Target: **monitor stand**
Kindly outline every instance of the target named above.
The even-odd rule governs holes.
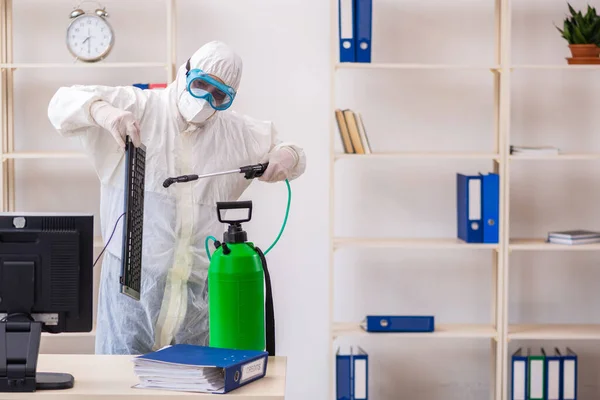
[[[68,389],[74,387],[74,379],[71,374],[61,373],[45,373],[37,372],[37,364],[41,337],[42,323],[33,321],[0,321],[0,392],[33,392],[37,390],[47,390]]]

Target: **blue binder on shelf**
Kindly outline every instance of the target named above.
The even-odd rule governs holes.
[[[357,349],[351,346],[349,352],[343,353],[339,348],[336,354],[336,400],[368,400],[368,354],[361,348],[357,346]]]
[[[372,25],[372,0],[355,0],[355,37],[356,41],[355,52],[355,61],[362,63],[371,63],[371,53],[372,45],[371,47]]]
[[[477,175],[471,176],[457,173],[457,236],[464,241],[470,243],[483,243],[482,199],[482,179],[481,175]]]
[[[267,369],[268,355],[267,351],[259,351],[227,349],[204,346],[181,344],[177,344],[134,358],[134,371],[141,382],[135,386],[139,388],[181,390],[219,394],[226,393],[264,377]],[[181,379],[192,368],[196,371],[195,378],[204,377],[204,382],[187,382]],[[177,377],[177,371],[182,371],[178,379],[173,380],[174,374]]]
[[[561,400],[560,393],[560,388],[562,380],[561,367],[562,361],[559,350],[556,348],[554,354],[549,354],[542,348],[543,355],[545,356],[545,369],[546,373],[545,382],[545,386],[546,400]]]
[[[528,400],[528,357],[524,355],[522,349],[520,348],[513,353],[511,361],[512,365],[511,372],[511,400]]]
[[[369,315],[361,322],[361,326],[365,331],[372,332],[434,332],[435,323],[434,316],[399,316]]]
[[[567,347],[565,355],[557,351],[561,359],[561,385],[560,390],[562,395],[561,400],[577,400],[577,387],[578,381],[577,377],[578,373],[578,358],[576,353]]]
[[[351,358],[350,354],[340,354],[339,348],[336,355],[336,400],[352,400],[352,372],[351,374],[352,366]]]
[[[498,243],[499,239],[499,189],[499,175],[494,173],[490,173],[486,174],[480,174],[482,181],[482,209],[483,243]]]
[[[355,52],[356,43],[355,36],[355,9],[354,5],[356,0],[338,0],[339,9],[338,10],[339,14],[338,18],[339,24],[339,50],[340,62],[356,62]]]

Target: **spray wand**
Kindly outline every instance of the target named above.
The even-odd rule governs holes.
[[[194,174],[184,175],[177,177],[168,177],[163,183],[163,185],[166,189],[174,183],[184,183],[210,177],[224,175],[228,174],[243,173],[246,179],[253,179],[262,176],[266,170],[269,162],[243,166],[239,168],[226,171],[217,172],[200,175]],[[291,188],[288,180],[286,178],[285,182],[288,190],[288,198],[284,220],[281,228],[275,240],[267,249],[264,253],[265,256],[276,244],[279,240],[285,228],[289,214],[291,199]],[[209,240],[218,241],[214,236],[208,236],[205,241],[205,247],[207,255],[210,261],[211,257],[208,244]]]
[[[183,183],[193,181],[204,178],[222,175],[238,173],[243,173],[246,179],[251,179],[262,176],[268,166],[268,162],[266,163],[261,163],[253,165],[244,166],[236,169],[225,171],[211,173],[200,175],[193,174],[167,178],[163,183],[163,187],[167,188],[174,183]]]

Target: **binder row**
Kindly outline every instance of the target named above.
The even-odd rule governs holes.
[[[498,243],[499,239],[499,175],[494,173],[471,175],[466,175],[457,173],[457,236],[466,242],[471,243]]]
[[[356,354],[354,347],[350,347],[350,351],[346,353],[341,351],[339,348],[336,354],[336,400],[368,400],[368,354],[361,348],[357,346]]]
[[[558,348],[554,348],[554,354],[549,355],[542,347],[540,352],[532,353],[531,349],[527,349],[527,355],[523,354],[523,349],[519,348],[512,356],[511,395],[511,400],[577,400],[577,395],[578,355],[567,347],[563,355]]]
[[[372,0],[338,0],[339,10],[339,40],[340,62],[348,62],[371,63],[371,51],[372,45],[371,41],[372,31]]]

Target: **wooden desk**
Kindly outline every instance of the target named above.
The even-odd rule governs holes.
[[[267,373],[265,377],[234,390],[229,393],[216,395],[140,389],[131,388],[139,382],[133,371],[132,356],[82,355],[58,355],[40,354],[38,364],[38,372],[61,372],[73,374],[75,381],[74,388],[65,390],[46,390],[33,393],[0,393],[0,400],[28,400],[37,398],[48,400],[138,400],[146,399],[153,400],[181,399],[192,396],[199,398],[211,398],[225,400],[284,400],[286,372],[286,357],[270,357],[267,366]]]

